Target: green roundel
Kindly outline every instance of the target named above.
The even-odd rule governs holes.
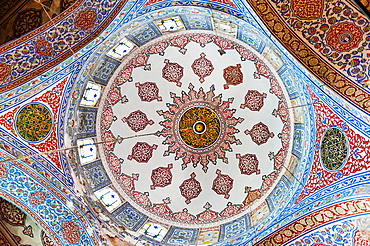
[[[38,142],[42,140],[47,137],[51,130],[52,126],[52,116],[50,112],[44,105],[37,103],[31,103],[21,108],[16,118],[16,128],[20,136],[27,141],[32,142]]]
[[[320,151],[321,159],[324,166],[327,170],[331,171],[335,171],[340,169],[345,162],[347,158],[348,154],[348,143],[345,135],[339,128],[333,127],[327,130],[324,135],[322,139]]]

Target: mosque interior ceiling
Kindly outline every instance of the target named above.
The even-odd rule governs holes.
[[[369,154],[370,120],[369,68],[370,22],[367,16],[368,3],[361,0],[363,10],[351,1],[312,0],[308,1],[285,0],[149,1],[78,0],[73,2],[63,1],[0,2],[4,14],[0,21],[8,26],[1,29],[7,35],[1,35],[0,65],[0,239],[7,245],[291,245],[368,245],[370,240]],[[23,24],[10,24],[9,19],[24,12],[25,8],[39,11],[40,23],[36,25],[33,17],[24,17]],[[17,28],[28,30],[17,36]]]

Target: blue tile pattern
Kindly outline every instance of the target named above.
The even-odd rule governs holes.
[[[237,38],[250,46],[255,50],[261,54],[265,47],[265,44],[258,33],[255,31],[251,29],[248,29],[240,27],[238,29]]]
[[[136,45],[141,46],[149,41],[154,39],[162,35],[162,34],[155,24],[151,23],[148,23],[148,24],[140,26],[140,27],[132,31],[131,32],[128,36],[128,38],[136,44]]]
[[[148,218],[149,217],[145,215],[140,212],[127,202],[125,202],[122,206],[115,211],[114,211],[113,215],[118,223],[130,229],[135,231],[141,228],[141,226],[145,223]]]
[[[186,28],[187,29],[210,30],[213,30],[213,27],[211,18],[209,16],[197,15],[184,15],[182,16],[181,16],[183,21]]]
[[[183,228],[175,227],[171,227],[169,231],[167,232],[166,237],[162,241],[170,245],[192,245],[194,244],[199,232],[199,229]]]
[[[221,225],[220,232],[220,237],[219,235],[220,241],[223,241],[227,239],[241,234],[247,231],[250,227],[250,220],[249,215],[246,215],[242,217],[227,224],[225,224]]]
[[[107,84],[110,78],[114,72],[118,67],[120,64],[119,62],[113,59],[106,57],[105,59],[101,59],[93,75],[94,82],[104,85],[108,85]]]
[[[81,107],[79,108],[78,119],[78,129],[77,138],[79,139],[96,136],[96,124],[97,108],[93,108]]]
[[[298,158],[301,158],[302,154],[302,147],[304,132],[304,125],[301,123],[294,123],[294,130],[293,141],[293,145],[292,154]]]
[[[290,187],[290,183],[288,179],[285,175],[283,175],[273,190],[269,195],[266,200],[267,203],[270,211],[273,211],[278,205],[279,207],[279,202],[282,201],[283,195],[284,197],[287,193]]]
[[[109,178],[102,164],[101,160],[98,160],[93,162],[86,165],[82,166],[82,169],[87,181],[90,188],[94,191],[98,190],[110,184],[111,183]]]

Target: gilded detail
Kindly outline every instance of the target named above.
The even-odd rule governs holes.
[[[323,165],[330,171],[335,171],[339,169],[344,163],[347,157],[348,151],[347,142],[346,138],[344,134],[340,129],[334,127],[328,129],[324,135],[322,140],[321,149],[321,157]]]
[[[204,107],[193,107],[188,110],[183,114],[179,123],[179,127],[180,135],[183,141],[188,145],[195,148],[204,148],[209,146],[213,144],[217,139],[219,135],[220,131],[220,123],[218,118],[216,114],[211,109]]]
[[[37,142],[43,140],[49,133],[52,127],[52,117],[50,111],[44,106],[40,104],[36,103],[31,103],[22,108],[19,112],[16,119],[16,127],[19,135],[27,141],[32,142]]]

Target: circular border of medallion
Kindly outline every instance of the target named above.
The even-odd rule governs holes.
[[[211,104],[207,102],[201,101],[196,101],[183,105],[177,112],[175,118],[173,122],[174,135],[176,139],[182,143],[184,149],[193,153],[197,153],[198,154],[203,153],[207,153],[218,147],[218,146],[225,136],[226,132],[225,128],[221,127],[226,125],[226,121],[221,113],[218,108]],[[217,139],[211,144],[203,148],[199,148],[193,147],[186,143],[182,137],[180,133],[179,125],[182,118],[185,113],[192,108],[196,108],[197,107],[203,107],[211,110],[218,118],[220,127]]]
[[[14,127],[19,135],[22,139],[28,142],[35,143],[41,142],[47,138],[50,134],[52,132],[53,124],[53,119],[51,110],[43,104],[41,103],[36,102],[32,102],[25,105],[19,109],[15,116],[14,125]],[[28,139],[23,132],[25,131],[19,129],[21,125],[18,124],[20,124],[19,119],[20,114],[22,114],[22,111],[27,110],[29,107],[32,112],[36,111],[35,110],[32,105],[37,105],[41,106],[40,111],[41,109],[44,113],[45,114],[49,113],[48,114],[49,119],[46,119],[47,123],[46,121],[43,126],[46,127],[46,130],[42,131],[41,136],[32,136],[35,140]],[[34,124],[36,125],[40,125],[41,120]],[[30,129],[30,126],[28,125],[24,127]]]
[[[340,170],[345,164],[348,158],[349,154],[349,146],[347,137],[345,133],[340,128],[336,127],[329,127],[324,133],[321,139],[320,146],[320,160],[324,169],[330,172],[336,172]],[[337,162],[341,162],[341,164],[340,165],[336,165],[335,169],[331,169],[327,166],[334,166],[332,165],[334,164],[326,162],[327,158],[323,158],[323,150],[332,153],[332,149],[330,149],[330,146],[323,146],[323,144],[326,144],[328,140],[329,141],[327,134],[328,134],[335,129],[341,134],[340,138],[342,138],[338,141],[345,141],[344,146],[345,144],[344,148],[340,148],[336,153],[337,154],[335,157],[336,159],[340,156],[341,160]],[[341,156],[338,155],[339,154],[343,151],[344,151],[345,149],[346,153],[345,157]]]
[[[184,112],[180,118],[178,128],[179,128],[178,132],[183,141],[189,146],[195,148],[204,149],[211,146],[216,142],[220,135],[220,131],[222,126],[218,117],[215,111],[207,107],[193,107]]]
[[[201,30],[197,31],[191,30],[191,35],[200,35],[220,37],[220,40],[214,40],[213,43],[225,39],[229,40],[241,46],[241,50],[234,49],[238,51],[243,61],[247,60],[256,59],[256,72],[253,74],[258,77],[262,76],[270,79],[270,93],[279,98],[283,96],[287,100],[277,106],[275,117],[279,116],[284,123],[286,120],[288,125],[292,126],[294,122],[294,111],[290,109],[291,104],[291,100],[286,88],[286,84],[277,73],[270,61],[265,57],[240,40],[211,31]],[[139,204],[136,199],[126,193],[124,189],[115,178],[116,173],[107,172],[110,178],[112,183],[122,194],[123,199],[140,212],[161,223],[171,226],[179,226],[183,228],[197,228],[217,226],[224,224],[229,223],[250,213],[254,213],[266,200],[266,199],[275,188],[284,173],[283,171],[279,172],[274,171],[269,174],[264,176],[262,187],[268,186],[268,189],[261,189],[264,191],[257,198],[259,202],[246,206],[238,212],[221,220],[202,223],[185,223],[163,217],[149,211]],[[142,50],[151,46],[156,47],[154,44],[162,42],[167,42],[173,37],[190,34],[188,30],[178,32],[157,38],[148,42],[125,57],[124,60],[112,75],[102,95],[102,99],[107,98],[110,88],[117,89],[114,85],[120,86],[127,82],[131,82],[130,76],[134,68],[141,67],[145,70],[150,71],[150,64],[147,64],[147,57],[152,54],[142,53]],[[277,168],[279,161],[284,161],[288,166],[292,163],[288,157],[292,151],[292,146],[290,143],[286,150],[281,150],[275,156],[272,152],[270,158],[274,164],[274,168]],[[102,124],[102,109],[109,104],[100,104],[97,115],[97,128],[99,132]],[[190,104],[190,106],[182,108],[183,112],[194,106],[208,106],[206,102],[194,100]],[[183,113],[176,112],[176,116],[173,116],[171,126],[177,126],[180,119]],[[124,174],[126,180],[133,183],[137,174],[132,172],[132,178],[130,174]],[[189,92],[182,92],[186,95],[190,95],[190,92],[194,93],[198,93],[204,89],[194,90],[190,82]],[[102,158],[103,167],[110,169],[106,159]],[[135,64],[127,65],[133,58],[138,59]],[[196,152],[197,148],[192,148],[183,143],[183,146]],[[225,179],[226,175],[219,172],[217,177]],[[165,127],[162,131],[164,137],[169,130]],[[204,207],[206,209],[201,214],[212,212],[214,211]],[[289,142],[293,143],[293,134],[289,134]],[[258,189],[250,191],[250,196],[254,198],[254,192],[259,190]],[[231,104],[233,101],[233,97],[223,103]],[[218,140],[208,147],[212,151],[213,146],[218,146],[215,144]],[[99,152],[104,156],[104,149],[99,147]],[[155,205],[165,207],[166,203],[157,203]],[[218,115],[220,122],[220,126],[222,120],[228,121]],[[97,134],[98,140],[101,140],[102,135]],[[157,112],[161,115],[165,113],[161,110]],[[204,148],[201,148],[201,153],[205,153]],[[121,75],[125,77],[122,79],[117,79]],[[165,112],[173,112],[167,104],[169,111]],[[223,196],[227,196],[227,192],[223,192]],[[180,135],[176,138],[182,141]],[[176,95],[170,96],[175,100]],[[173,211],[180,214],[185,212]],[[221,132],[218,139],[222,139]],[[205,103],[196,105],[192,103]],[[175,160],[180,159],[176,155]],[[216,186],[214,192],[218,191]],[[200,42],[192,40],[191,41],[201,43]],[[144,55],[145,61],[142,60]],[[162,101],[161,97],[158,101]],[[157,132],[157,136],[161,134]],[[288,115],[283,114],[288,112]],[[122,74],[127,72],[129,74]],[[156,186],[152,184],[153,188]],[[232,205],[231,207],[239,205]],[[250,50],[254,51],[249,53]],[[138,81],[137,85],[140,85]],[[267,64],[270,66],[263,65]],[[283,104],[286,106],[279,105]]]

